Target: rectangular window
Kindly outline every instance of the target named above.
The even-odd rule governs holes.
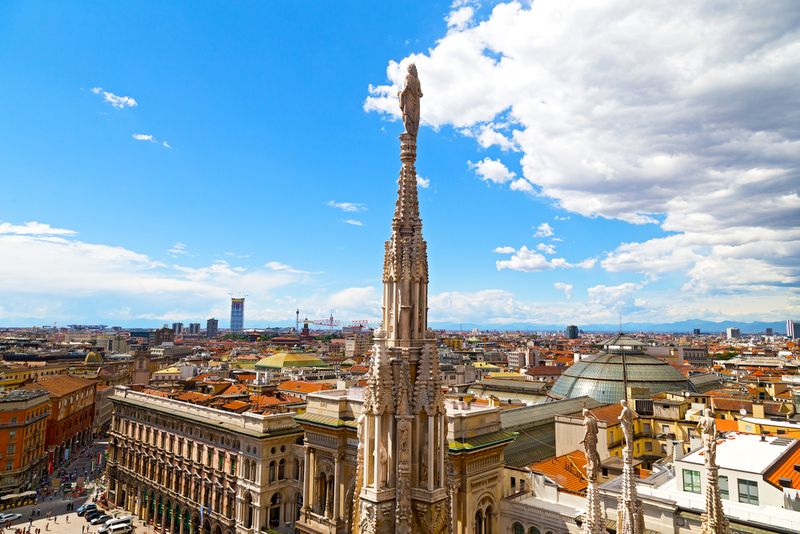
[[[13,461],[9,460],[6,464],[6,471],[10,471],[13,470]]]
[[[756,505],[759,505],[758,494],[758,486],[756,481],[742,479],[738,479],[738,488],[739,502]]]
[[[644,423],[643,426],[643,432],[647,434],[651,433],[651,427],[650,423]]]
[[[719,489],[721,498],[727,500],[729,499],[729,495],[728,476],[719,476],[718,482],[719,484]]]
[[[689,470],[683,469],[683,491],[701,494],[700,471]]]
[[[645,443],[645,447],[646,451],[650,452],[653,450],[653,446],[651,441],[650,443],[649,441]]]
[[[16,444],[14,443],[9,443],[7,447],[7,452],[8,454],[12,454],[15,453],[16,449]]]
[[[9,434],[9,438],[10,440],[14,440],[16,437],[16,431],[10,431]]]

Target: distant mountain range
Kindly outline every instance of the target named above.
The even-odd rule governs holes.
[[[723,321],[717,322],[697,319],[666,323],[646,323],[642,322],[622,323],[622,331],[627,332],[679,333],[692,333],[695,328],[699,328],[703,334],[718,334],[724,332],[728,327],[739,328],[743,334],[753,334],[764,333],[767,328],[772,328],[776,335],[785,334],[785,322],[759,322]],[[433,322],[429,324],[433,329],[460,330],[469,331],[475,329],[501,331],[539,331],[544,332],[563,331],[567,325],[530,323],[512,323],[500,325],[468,323]],[[620,328],[620,324],[576,324],[583,332],[617,332]]]

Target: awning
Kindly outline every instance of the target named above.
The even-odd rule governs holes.
[[[31,490],[19,494],[18,496],[21,497],[34,496],[36,495],[36,491]]]
[[[1,497],[0,496],[0,500],[8,500],[17,498],[21,495],[17,494],[9,494]]]

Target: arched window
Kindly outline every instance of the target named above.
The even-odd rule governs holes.
[[[475,517],[475,534],[484,534],[483,528],[484,522],[484,518],[482,510],[477,510]]]
[[[532,525],[529,529],[528,534],[541,534],[541,532],[537,527],[533,526]]]
[[[252,528],[253,520],[253,512],[252,497],[250,493],[248,492],[245,497],[244,508],[244,512],[245,516],[244,521],[245,528]]]
[[[280,493],[275,493],[271,498],[269,508],[269,527],[280,527],[280,508],[281,500]]]
[[[279,462],[278,467],[278,480],[283,480],[285,477],[285,467],[286,463],[285,459],[281,459]]]
[[[302,508],[303,504],[303,497],[302,493],[297,493],[295,499],[295,516],[294,518],[297,522],[300,518]]]
[[[493,509],[491,505],[487,507],[485,514],[485,526],[484,530],[485,534],[493,534]]]
[[[524,527],[519,522],[515,522],[512,526],[512,530],[513,534],[525,534],[524,529]]]
[[[300,480],[301,476],[300,475],[301,468],[300,461],[296,459],[293,463],[294,467],[294,479],[296,480]]]
[[[275,467],[275,462],[274,460],[269,462],[269,482],[271,482],[275,481],[275,477],[276,471]]]

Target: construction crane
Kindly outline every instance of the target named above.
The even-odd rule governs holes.
[[[334,318],[332,310],[329,319],[309,320],[308,319],[308,323],[320,326],[324,326],[328,327],[332,331],[334,327],[338,327],[340,324],[340,322]]]

